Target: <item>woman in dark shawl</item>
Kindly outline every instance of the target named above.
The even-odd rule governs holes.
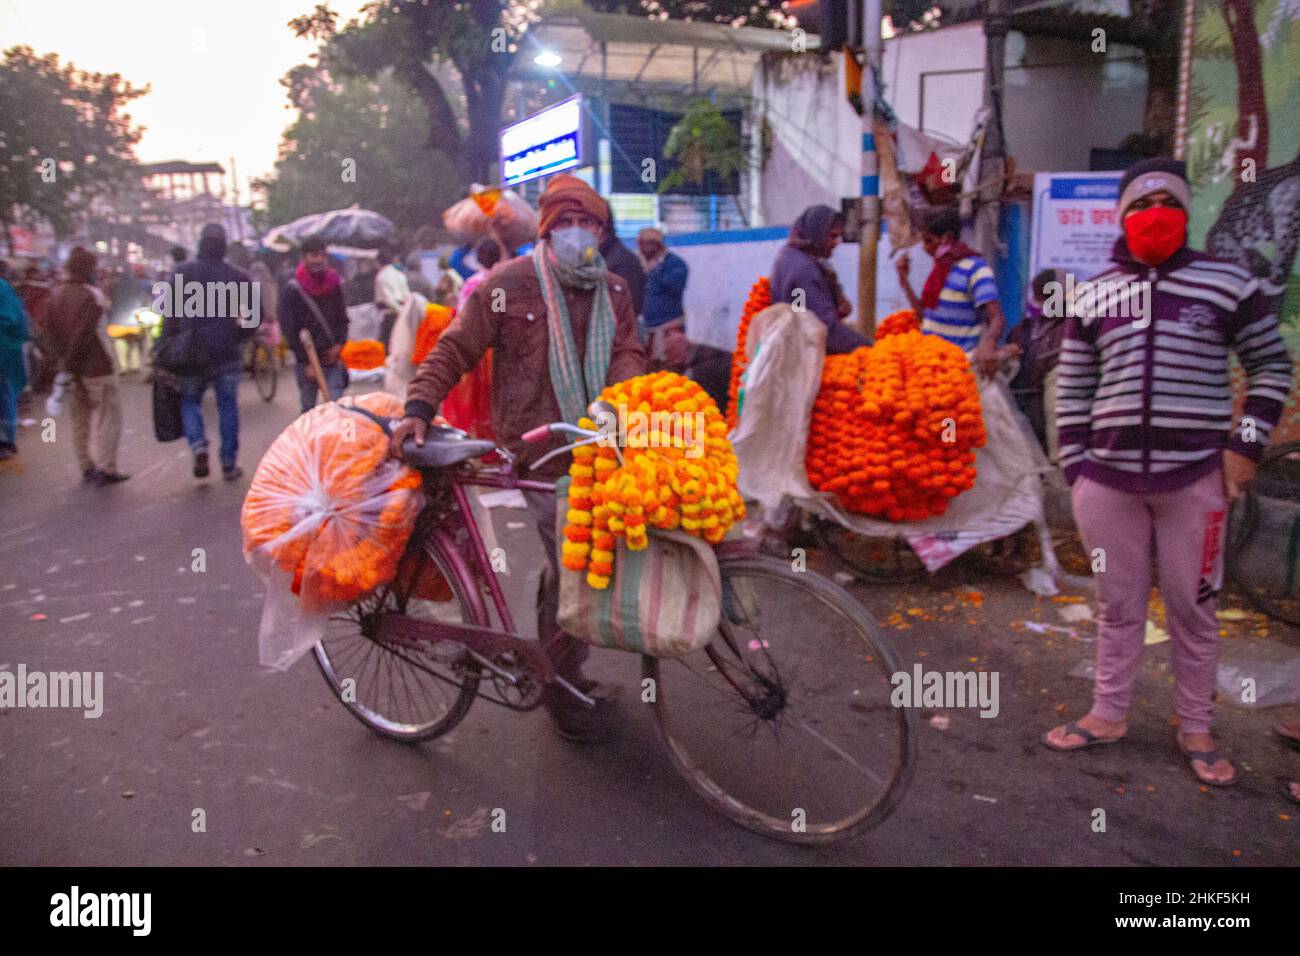
[[[792,226],[788,242],[778,253],[771,274],[772,302],[788,302],[798,310],[810,311],[827,326],[826,350],[828,354],[840,354],[868,344],[864,338],[842,323],[852,310],[827,259],[842,239],[845,220],[841,213],[825,205],[814,205],[805,210]]]

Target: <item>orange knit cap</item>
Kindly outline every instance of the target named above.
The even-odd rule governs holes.
[[[580,179],[567,174],[557,174],[550,181],[547,188],[538,201],[540,213],[539,234],[544,238],[548,236],[560,214],[575,210],[585,212],[603,225],[607,217],[606,204],[594,190]]]

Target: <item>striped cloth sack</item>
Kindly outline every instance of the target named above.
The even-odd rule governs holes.
[[[608,588],[594,589],[586,581],[586,574],[560,567],[558,624],[564,632],[594,645],[658,657],[676,657],[702,649],[715,637],[722,612],[722,587],[719,566],[712,547],[707,542],[681,532],[651,530],[647,549],[631,552],[620,539],[615,554],[613,575]],[[562,542],[570,479],[566,476],[557,482],[557,542]]]

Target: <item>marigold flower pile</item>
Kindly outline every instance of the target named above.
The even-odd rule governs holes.
[[[752,287],[743,309],[738,331],[737,342],[733,357],[729,387],[727,422],[729,429],[734,429],[738,422],[739,389],[742,377],[747,364],[746,347],[748,329],[753,316],[771,305],[771,286],[769,277],[760,277]]]
[[[258,466],[243,505],[241,516],[244,551],[250,560],[266,559],[292,576],[292,592],[311,605],[352,601],[393,578],[422,503],[419,472],[388,457],[388,439],[375,424],[335,403],[327,403],[299,417],[276,439]],[[381,391],[356,397],[353,403],[384,418],[402,415],[402,400]]]
[[[417,365],[421,364],[436,344],[441,335],[450,324],[454,315],[454,310],[436,303],[427,303],[424,317],[418,330],[412,353],[412,362]]]
[[[985,444],[985,435],[975,378],[963,350],[939,337],[910,330],[887,335],[874,344],[843,355],[827,356],[809,428],[806,463],[809,482],[819,490],[834,493],[846,509],[895,521],[911,521],[945,513],[949,501],[975,483],[974,449]]]
[[[919,317],[913,309],[903,309],[890,314],[878,323],[875,334],[878,340],[887,336],[913,330],[919,331],[921,326]]]
[[[345,343],[341,350],[341,358],[344,364],[348,369],[367,370],[383,366],[385,359],[385,346],[377,340],[353,340]]]
[[[563,567],[573,571],[587,571],[586,581],[596,590],[608,587],[613,572],[616,543],[621,537],[631,551],[647,548],[649,528],[678,529],[717,545],[736,521],[744,517],[744,505],[737,487],[738,466],[730,442],[726,439],[727,427],[715,403],[698,384],[676,373],[661,372],[637,377],[607,388],[599,396],[628,417],[626,444],[621,465],[612,444],[583,445],[574,450],[562,553]],[[633,417],[639,411],[650,427],[639,429]],[[577,423],[588,430],[597,427],[585,417]],[[690,431],[700,419],[701,414],[705,433]],[[667,412],[672,419],[652,417]],[[702,443],[702,455],[694,451]]]

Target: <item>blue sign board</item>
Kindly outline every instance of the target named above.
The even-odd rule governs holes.
[[[576,95],[502,129],[500,133],[501,180],[504,185],[511,186],[582,164],[582,103],[580,95]]]

